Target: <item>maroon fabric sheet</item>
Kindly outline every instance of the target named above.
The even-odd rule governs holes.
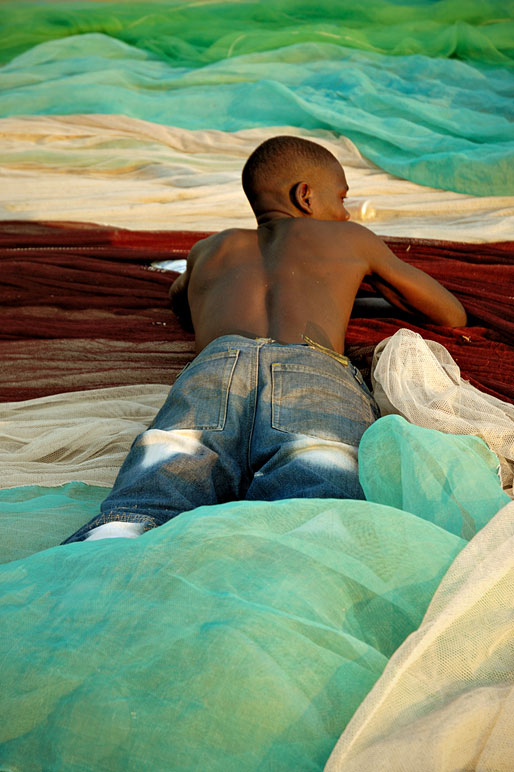
[[[142,383],[172,383],[183,366],[194,356],[193,336],[183,331],[169,308],[167,291],[176,274],[151,268],[151,261],[184,257],[194,242],[208,234],[195,232],[142,232],[77,223],[12,222],[0,222],[0,354],[3,363],[0,385],[0,401],[27,399],[65,391]],[[354,313],[347,333],[347,352],[367,375],[375,344],[404,326],[445,345],[460,367],[463,376],[474,385],[502,399],[514,402],[514,242],[475,245],[427,240],[385,238],[391,249],[401,258],[426,271],[457,295],[470,315],[468,327],[456,329],[412,324],[408,317],[393,310],[367,318]]]

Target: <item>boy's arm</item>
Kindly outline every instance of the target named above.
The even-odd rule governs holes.
[[[399,259],[384,243],[381,239],[371,232],[363,228],[366,232],[362,239],[364,251],[368,259],[369,268],[368,273],[370,283],[390,302],[403,310],[413,313],[420,313],[433,323],[444,326],[455,327],[465,326],[467,322],[466,312],[459,300],[436,280],[424,272]]]
[[[184,328],[190,332],[194,332],[188,298],[188,289],[192,265],[194,258],[194,245],[187,257],[186,270],[176,278],[170,287],[169,292],[169,297],[172,310],[176,315]]]
[[[176,315],[184,328],[189,331],[193,331],[191,316],[187,295],[187,290],[190,277],[186,275],[187,271],[178,276],[176,280],[172,284],[169,291],[169,297],[172,310]]]

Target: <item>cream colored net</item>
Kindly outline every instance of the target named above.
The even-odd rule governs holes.
[[[301,129],[291,126],[253,128],[238,131],[190,130],[141,120],[123,115],[26,115],[0,119],[0,168],[3,184],[0,190],[0,219],[70,220],[132,228],[151,230],[181,229],[207,231],[233,227],[254,227],[255,219],[241,189],[241,170],[248,155],[265,139],[278,134],[293,134],[309,138],[326,146],[344,165],[352,189],[348,208],[353,219],[381,235],[445,239],[468,242],[500,241],[514,239],[513,196],[474,196],[416,184],[387,173],[366,159],[349,139],[321,129]]]
[[[374,394],[383,415],[394,413],[400,414],[409,421],[420,426],[454,434],[472,434],[480,436],[500,458],[502,486],[507,489],[512,489],[514,470],[514,406],[482,392],[461,378],[459,367],[441,344],[423,338],[413,331],[401,329],[394,335],[378,344],[375,351],[372,369],[372,377]]]
[[[56,486],[73,480],[100,486],[111,487],[134,438],[150,424],[169,392],[169,385],[143,384],[59,394],[37,399],[0,404],[0,466],[2,470],[0,488],[6,488],[24,485]]]
[[[492,519],[457,557],[439,587],[418,630],[410,636],[392,657],[379,681],[357,711],[338,742],[325,767],[326,772],[511,772],[514,768],[514,734],[512,721],[514,707],[514,502],[510,502]]]

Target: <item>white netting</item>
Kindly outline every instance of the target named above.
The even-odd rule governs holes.
[[[454,434],[472,434],[480,436],[500,458],[502,484],[506,488],[512,488],[514,472],[514,406],[483,393],[461,378],[459,368],[446,349],[439,343],[423,339],[418,333],[402,328],[394,335],[378,344],[375,351],[372,369],[372,377],[374,394],[383,415],[394,413],[401,415],[414,424]]]
[[[394,654],[378,682],[357,711],[338,742],[325,768],[326,772],[511,772],[514,768],[514,588],[514,501],[502,509],[456,558],[437,591],[420,627]]]
[[[287,133],[311,138],[333,151],[345,168],[352,191],[348,207],[353,219],[382,235],[445,239],[469,242],[500,241],[514,238],[514,196],[473,196],[418,185],[387,173],[364,158],[350,140],[325,130],[308,130],[289,126],[247,129],[238,131],[190,130],[145,121],[121,115],[47,115],[43,116],[18,116],[0,119],[0,171],[3,183],[0,193],[0,219],[71,220],[131,228],[152,229],[182,229],[208,231],[231,227],[254,227],[255,219],[241,189],[241,169],[247,157],[258,144],[273,135]]]
[[[2,470],[0,488],[28,485],[55,486],[74,480],[101,486],[111,486],[135,436],[149,425],[169,392],[169,385],[143,384],[66,393],[30,400],[0,404],[0,466]]]

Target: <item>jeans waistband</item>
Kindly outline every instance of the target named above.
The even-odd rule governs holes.
[[[282,343],[274,339],[265,337],[260,337],[252,338],[235,334],[218,337],[209,343],[199,356],[208,350],[229,348],[227,347],[250,348],[270,344],[287,348],[308,347],[329,356],[344,366],[348,366],[350,362],[349,358],[342,354],[320,344],[316,342],[304,335],[302,343]]]

